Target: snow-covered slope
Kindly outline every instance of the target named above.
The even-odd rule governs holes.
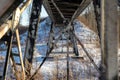
[[[100,60],[100,50],[98,44],[98,40],[97,36],[94,32],[90,30],[85,26],[77,20],[74,21],[75,33],[79,38],[82,42],[86,48],[87,50],[96,62],[96,64],[99,64]],[[41,22],[39,26],[36,43],[36,47],[34,52],[34,56],[33,63],[34,61],[33,68],[34,69],[36,69],[42,60],[40,57],[43,56],[45,56],[45,54],[47,50],[47,43],[49,35],[50,30],[50,26],[51,22],[50,18],[47,18],[47,19]],[[88,78],[90,78],[90,71],[93,79],[94,72],[95,74],[96,72],[96,71],[89,61],[89,60],[85,54],[84,52],[78,44],[79,54],[84,57],[86,62],[82,62],[78,60],[74,60],[70,59],[70,60],[71,80],[82,80],[79,78],[85,78],[89,80]],[[49,61],[45,62],[45,65],[43,65],[41,70],[40,71],[43,76],[44,80],[53,80],[54,76],[57,75],[57,77],[63,80],[66,80],[66,60],[60,61],[62,60],[59,60],[55,61]],[[26,43],[27,32],[23,33],[25,34],[20,35],[21,42],[22,46],[22,50],[24,54],[24,52]],[[4,56],[6,55],[6,51],[0,51],[0,56]],[[56,27],[55,31],[57,36],[57,31],[59,31],[58,27]],[[16,47],[14,47],[13,50],[15,52],[17,51]],[[5,45],[1,45],[0,47],[5,48]],[[57,73],[56,74],[56,69],[59,69]],[[40,80],[42,79],[38,79],[36,80]],[[18,61],[17,58],[16,61]],[[58,49],[60,49],[59,47]],[[33,71],[34,73],[34,70]]]

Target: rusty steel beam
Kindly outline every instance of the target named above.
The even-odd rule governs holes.
[[[37,32],[40,20],[40,16],[42,1],[44,0],[33,0],[32,9],[31,18],[30,19],[30,23],[28,31],[28,35],[27,40],[25,54],[24,59],[25,67],[28,73],[25,75],[30,76],[31,75],[30,70],[31,72],[31,68],[33,56],[35,44],[36,36],[37,36]]]
[[[48,42],[47,46],[48,46],[47,50],[46,55],[43,60],[41,64],[39,66],[34,73],[30,78],[30,80],[32,80],[36,74],[37,74],[39,70],[47,59],[48,59],[50,54],[54,48],[54,43],[53,45],[52,41],[54,37],[53,27],[54,27],[53,23],[51,23],[50,33]]]

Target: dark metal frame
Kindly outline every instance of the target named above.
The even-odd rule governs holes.
[[[10,55],[12,47],[13,34],[12,30],[11,32],[10,30],[9,40],[6,42],[8,43],[7,46],[8,44],[7,51],[5,61],[5,65],[3,66],[5,66],[3,71],[2,80],[6,80],[5,79],[7,71],[8,64],[10,57]]]
[[[33,57],[34,50],[36,37],[37,36],[37,32],[40,20],[40,16],[42,1],[44,0],[33,0],[32,9],[30,21],[29,29],[28,30],[28,34],[26,48],[24,59],[25,67],[28,73],[26,74],[29,75],[30,75],[31,66]],[[28,63],[26,63],[26,61],[27,59]]]
[[[22,0],[15,0],[14,2],[7,10],[0,18],[0,25],[1,25],[11,17],[13,17],[11,15],[12,13],[16,8],[17,7],[24,1]]]

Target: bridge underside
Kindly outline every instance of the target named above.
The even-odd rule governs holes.
[[[71,41],[73,44],[74,52],[78,55],[77,43],[75,42],[77,42],[80,44],[84,51],[87,55],[90,60],[99,72],[101,75],[101,80],[117,80],[118,72],[117,61],[118,53],[117,55],[118,45],[118,33],[119,35],[117,24],[117,0],[101,0],[101,25],[98,27],[102,30],[98,31],[101,33],[100,43],[101,43],[102,58],[100,70],[98,67],[94,62],[92,58],[90,57],[88,52],[85,50],[84,46],[76,36],[74,33],[74,27],[72,24],[75,18],[77,18],[84,9],[90,4],[92,0],[37,0],[33,0],[32,13],[31,14],[30,23],[28,31],[28,34],[26,47],[24,61],[27,60],[30,64],[30,65],[25,62],[25,66],[24,66],[22,58],[22,54],[20,44],[19,34],[17,26],[18,26],[20,16],[23,11],[32,1],[32,0],[27,0],[25,4],[25,5],[17,7],[21,2],[20,2],[16,5],[12,6],[12,8],[10,12],[10,14],[8,10],[5,11],[5,13],[0,15],[0,21],[1,25],[0,30],[0,41],[7,41],[7,53],[6,58],[4,71],[1,79],[3,79],[4,80],[6,76],[7,66],[10,58],[12,60],[13,66],[16,73],[17,74],[16,66],[17,64],[13,58],[11,58],[17,54],[15,54],[12,53],[12,48],[14,33],[16,34],[16,38],[17,42],[18,52],[17,56],[21,57],[20,58],[20,63],[18,63],[21,67],[21,72],[25,79],[27,74],[27,76],[30,76],[30,79],[33,79],[34,74],[31,78],[30,73],[31,75],[30,70],[32,62],[34,49],[37,32],[39,22],[39,18],[41,9],[42,2],[52,21],[48,44],[48,49],[46,55],[46,57],[48,57],[54,47],[56,43],[52,43],[53,40],[55,40],[53,31],[53,27],[60,26],[65,28],[63,29],[61,29],[60,38],[58,37],[55,42],[57,42],[61,37],[63,33],[64,33],[68,34],[66,40],[71,40]],[[38,67],[40,68],[46,59],[45,57],[44,59],[40,66]],[[69,63],[69,59],[67,59],[67,66]],[[67,72],[69,75],[69,70],[67,67]],[[25,72],[24,67],[26,68],[27,72],[28,73]],[[17,76],[16,74],[16,78],[18,78],[18,74]],[[69,54],[66,55],[69,57]],[[15,12],[14,10],[13,8],[15,8]],[[6,11],[8,11],[7,13],[6,15]],[[6,34],[7,32],[7,36],[6,38]],[[14,0],[13,1],[12,3],[14,3]],[[11,16],[10,18],[7,17]],[[93,1],[97,1],[95,0],[93,0]],[[6,23],[3,22],[6,21]],[[21,1],[23,0],[19,0]]]
[[[44,0],[43,4],[51,19],[56,26],[60,26],[64,24],[62,23],[66,20],[69,20],[67,21],[72,22],[75,18],[79,16],[82,11],[90,4],[91,0]]]

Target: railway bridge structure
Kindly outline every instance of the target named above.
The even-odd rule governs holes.
[[[37,69],[33,76],[31,76],[31,66],[33,58],[34,52],[35,42],[37,34],[38,27],[41,17],[40,19],[41,8],[42,4],[44,6],[52,22],[51,25],[49,37],[49,41],[47,43],[47,47],[48,47],[46,55],[43,60],[38,69],[40,69],[43,64],[49,56],[51,52],[54,48],[54,46],[57,42],[57,41],[61,39],[63,33],[67,35],[66,40],[70,40],[73,46],[73,51],[75,54],[75,56],[79,56],[78,48],[77,46],[77,42],[79,43],[90,60],[94,66],[101,75],[100,76],[100,80],[119,80],[118,74],[119,72],[118,60],[119,32],[119,4],[119,0],[24,0],[1,0],[0,3],[0,43],[6,43],[7,47],[5,61],[3,73],[4,74],[0,75],[0,80],[5,80],[6,76],[6,73],[8,69],[9,60],[11,60],[12,65],[15,72],[16,79],[19,80],[19,75],[21,75],[22,75],[23,79],[23,80],[27,80],[27,76],[30,76],[29,80],[33,80],[33,78],[38,71]],[[73,21],[87,8],[90,3],[93,3],[96,22],[97,24],[96,29],[97,27],[98,35],[100,40],[101,54],[101,67],[97,66],[87,51],[88,50],[85,50],[84,46],[74,33],[74,28]],[[25,52],[26,53],[22,54],[20,40],[19,30],[18,26],[20,18],[20,17],[23,12],[30,4],[32,4],[30,20],[26,45]],[[58,38],[55,38],[53,28],[57,26],[58,27],[62,27]],[[12,52],[13,40],[15,37],[16,39],[16,44],[18,49],[18,53],[17,54]],[[20,61],[20,63],[16,63],[14,59],[15,56],[19,57]],[[21,74],[17,73],[17,66],[18,64],[21,68]],[[69,74],[69,70],[67,67],[67,73]],[[67,56],[69,56],[69,52],[67,52]],[[67,80],[69,80],[69,76],[68,76]],[[24,59],[23,57],[24,54]],[[69,58],[68,61],[69,63]]]

